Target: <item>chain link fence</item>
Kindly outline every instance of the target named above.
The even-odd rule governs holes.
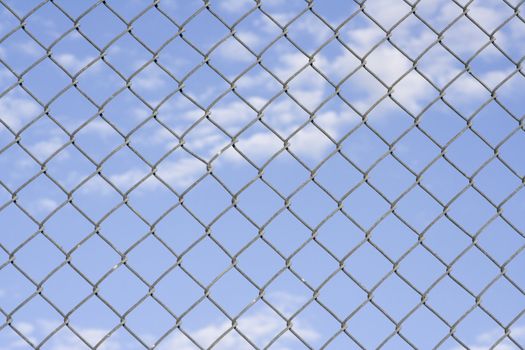
[[[3,349],[243,349],[358,348],[523,349],[525,345],[525,184],[524,72],[525,24],[522,0],[325,1],[321,0],[111,1],[0,1],[0,313],[0,342]]]

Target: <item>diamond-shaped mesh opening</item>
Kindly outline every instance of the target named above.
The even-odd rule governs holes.
[[[26,129],[22,135],[22,141],[24,145],[38,160],[42,162],[50,158],[58,155],[66,144],[67,144],[68,138],[56,124],[47,118],[43,117],[34,122],[30,127]],[[67,154],[62,154],[58,157],[67,157]]]
[[[446,203],[450,201],[464,190],[468,185],[468,179],[452,164],[441,158],[439,158],[427,169],[421,183],[425,189],[429,190],[439,201]]]
[[[134,23],[134,28],[133,32],[143,44],[147,47],[153,50],[157,50],[164,44],[174,36],[178,29],[173,23],[156,9],[153,7],[145,12],[141,12],[139,18]]]
[[[452,275],[466,288],[472,292],[478,294],[498,275],[498,269],[479,249],[473,248],[465,252],[454,265]],[[474,265],[479,268],[484,270],[484,275],[479,275],[473,276],[466,273],[469,269],[469,267]]]
[[[368,128],[364,126],[361,126],[356,129],[344,140],[343,145],[342,153],[354,163],[359,168],[364,171],[374,164],[377,161],[388,151],[388,147]]]
[[[500,278],[493,284],[490,287],[484,294],[484,305],[488,311],[504,324],[508,324],[519,316],[520,311],[516,311],[523,309],[525,301],[523,295],[511,284],[505,278]],[[501,297],[502,295],[509,304],[502,305],[498,305],[497,298]]]
[[[216,243],[209,238],[205,237],[194,246],[192,248],[184,257],[184,265],[190,274],[198,281],[204,285],[208,285],[221,274],[229,268],[230,264],[228,257],[220,248]],[[202,252],[207,252],[208,256],[208,263],[199,260],[198,258]],[[212,262],[212,266],[208,266],[209,262]]]
[[[465,231],[471,234],[471,235],[477,233],[487,223],[488,223],[495,213],[496,209],[486,201],[480,201],[480,199],[484,197],[472,189],[469,189],[463,193],[450,205],[449,217],[460,227]],[[470,215],[467,213],[476,211],[476,215]]]
[[[24,77],[24,84],[28,89],[36,98],[44,103],[47,103],[60,94],[71,82],[66,74],[62,71],[60,67],[58,66],[48,58],[46,58],[33,67]],[[46,79],[47,74],[52,74],[54,77],[51,82]],[[45,84],[41,83],[45,81]]]
[[[99,285],[99,295],[116,309],[120,313],[124,313],[131,309],[134,305],[147,295],[148,287],[128,269],[124,266],[119,266],[116,270],[112,271]]]
[[[125,83],[122,79],[107,63],[102,60],[98,60],[86,70],[82,72],[78,78],[78,86],[91,101],[98,104],[106,103],[108,96],[118,93],[124,88]],[[102,74],[106,79],[102,82],[97,77]]]
[[[176,263],[176,259],[166,247],[156,238],[150,235],[149,235],[136,246],[127,254],[128,258],[127,266],[129,266],[141,276],[145,280],[151,283],[155,281],[162,276],[163,273]],[[157,252],[154,258],[150,258],[149,251],[155,251]],[[145,264],[144,261],[148,261],[148,264]]]
[[[179,203],[177,196],[163,183],[155,177],[150,176],[148,179],[140,183],[136,189],[130,193],[128,197],[130,206],[137,214],[138,212],[143,221],[150,223],[158,221],[172,208]],[[146,204],[151,201],[155,201],[158,205],[153,207]]]
[[[468,247],[469,247],[472,241],[469,235],[464,232],[461,228],[445,217],[440,217],[425,233],[425,244],[428,249],[433,252],[442,260],[449,264],[457,258]]]
[[[45,51],[25,32],[20,29],[3,39],[2,44],[4,54],[2,56],[3,64],[9,67],[17,73],[21,73],[39,61],[37,60],[45,55]],[[9,54],[5,54],[6,50]],[[15,29],[14,27],[10,29]]]
[[[442,213],[442,208],[431,196],[419,187],[415,187],[402,198],[398,204],[396,211],[402,219],[410,223],[413,228],[420,232],[425,229],[435,221]],[[418,210],[416,211],[408,210],[412,206],[417,206]]]
[[[525,239],[522,235],[501,218],[497,218],[486,227],[484,229],[478,238],[479,238],[479,246],[500,264],[504,264],[508,259],[512,257],[523,244]]]
[[[354,314],[347,323],[349,333],[365,348],[374,348],[379,346],[383,340],[387,338],[390,333],[394,331],[394,326],[383,313],[370,303],[367,303]]]
[[[348,216],[357,222],[357,224],[366,229],[370,228],[380,220],[388,212],[390,208],[387,201],[382,197],[371,187],[367,184],[363,184],[349,194],[343,203]],[[367,203],[367,206],[361,206],[363,202]]]
[[[439,100],[430,106],[421,118],[420,123],[421,130],[431,137],[433,141],[439,145],[446,145],[457,137],[457,135],[461,133],[465,127],[465,122],[460,115],[456,111],[441,100]]]
[[[11,312],[17,308],[21,304],[33,297],[36,290],[36,287],[30,281],[30,280],[20,273],[16,267],[12,265],[8,265],[1,268],[0,271],[0,280],[5,287],[1,306],[5,312]]]
[[[176,90],[177,86],[177,82],[160,67],[152,63],[139,69],[133,77],[132,82],[132,90],[135,94],[140,95],[142,101],[154,106],[167,97],[169,93]]]
[[[212,233],[213,237],[219,242],[221,246],[231,254],[236,254],[242,250],[257,236],[259,231],[257,228],[256,224],[248,219],[236,209],[230,209],[213,224]],[[238,228],[235,232],[230,229],[231,224]],[[204,233],[204,229],[202,227],[198,232]]]
[[[337,209],[336,204],[324,191],[311,182],[301,189],[297,194],[292,197],[292,200],[295,200],[290,209],[299,219],[311,227],[316,227]],[[315,209],[310,206],[304,205],[304,203],[310,203],[313,202],[319,203],[320,207]]]
[[[443,265],[430,253],[425,249],[420,246],[417,246],[406,255],[400,263],[399,270],[399,274],[410,281],[410,284],[414,286],[417,290],[422,291],[427,290],[445,271]],[[418,264],[414,264],[414,261],[418,261]]]
[[[327,220],[323,222],[321,226],[317,228],[316,236],[314,239],[330,252],[331,255],[339,259],[342,259],[352,252],[356,248],[358,247],[364,238],[364,235],[360,228],[347,215],[337,212]]]
[[[475,298],[466,291],[459,283],[448,276],[445,276],[437,282],[427,296],[428,300],[427,302],[430,308],[434,310],[441,310],[440,315],[444,320],[452,324],[470,312],[475,303]]]
[[[42,234],[38,234],[24,245],[17,253],[17,266],[24,270],[31,279],[38,282],[42,281],[46,277],[53,272],[53,270],[61,264],[63,260],[63,254],[46,238]],[[36,266],[31,263],[33,258],[37,257],[43,260],[42,263]]]
[[[519,0],[451,1],[244,0],[240,1],[162,0],[153,2],[0,0],[0,314],[0,349],[242,349],[255,348],[286,349],[522,349],[525,340],[524,259],[525,230],[524,147],[523,3]]]
[[[60,124],[63,129],[70,133],[74,132],[80,128],[85,126],[88,121],[97,114],[97,107],[93,103],[86,99],[82,92],[75,88],[70,88],[59,96],[50,106],[50,114],[54,121]],[[103,132],[103,127],[101,127],[101,123],[97,122],[90,126],[85,127],[90,128],[100,127],[99,131]]]
[[[441,341],[444,338],[449,334],[449,328],[441,320],[424,306],[420,306],[404,323],[402,332],[405,337],[409,338],[414,345],[418,348],[433,347],[437,346]],[[424,330],[419,331],[419,325],[425,325]]]
[[[388,315],[398,322],[407,316],[411,311],[417,307],[421,299],[418,293],[398,276],[394,274],[392,274],[385,280],[382,283],[374,292],[374,300],[383,310]],[[397,296],[393,296],[388,292],[391,290],[400,290],[401,292]]]
[[[70,318],[70,326],[77,331],[78,335],[83,338],[89,345],[89,347],[94,347],[97,343],[101,342],[106,335],[109,334],[112,329],[118,325],[118,318],[108,306],[98,298],[93,296],[80,306]],[[93,313],[103,315],[104,319],[99,322],[93,321],[89,315]],[[98,331],[93,332],[93,328]]]
[[[57,271],[46,281],[44,293],[55,306],[64,313],[70,312],[74,308],[81,303],[92,293],[92,289],[89,283],[83,278],[71,267],[66,265]]]
[[[44,45],[48,46],[60,38],[65,32],[69,31],[72,26],[72,24],[68,18],[55,6],[51,3],[46,3],[39,7],[37,11],[32,13],[31,15],[27,20],[26,30],[31,33],[40,33],[37,40]]]
[[[140,44],[137,40],[128,33],[118,38],[108,49],[104,58],[104,60],[113,66],[116,67],[123,76],[128,77],[137,72],[142,66],[147,64],[152,57],[152,56],[144,46]]]
[[[3,209],[0,215],[0,225],[4,228],[5,232],[3,236],[2,245],[7,251],[12,251],[25,241],[34,235],[38,230],[38,225],[32,221],[30,217],[25,214],[21,209],[14,204],[10,204]]]
[[[190,337],[202,347],[209,348],[213,342],[214,342],[222,335],[231,328],[231,323],[217,308],[212,302],[207,299],[205,299],[194,307],[191,312],[184,318],[183,327],[188,336]],[[202,328],[211,323],[212,327],[208,331],[209,336],[202,336]]]
[[[46,233],[54,242],[68,252],[72,249],[86,237],[93,232],[95,227],[92,222],[83,215],[84,214],[71,204],[67,204],[59,208],[46,222]],[[71,230],[70,227],[75,227],[75,230]]]
[[[374,130],[379,133],[383,138],[389,142],[393,142],[404,135],[403,134],[413,126],[413,119],[406,113],[391,99],[385,99],[373,110],[368,115],[368,119],[367,124]]]
[[[168,272],[164,276],[155,286],[155,297],[159,299],[167,308],[177,315],[181,315],[187,312],[198,302],[204,297],[203,289],[193,279],[190,275],[179,267],[177,267]]]
[[[98,4],[93,7],[86,13],[85,13],[80,22],[81,26],[81,30],[93,43],[99,47],[104,47],[123,32],[124,32],[126,28],[125,24],[118,19],[110,10],[108,7],[103,4]],[[99,26],[103,26],[106,28],[102,33],[97,30]]]
[[[296,333],[298,338],[308,340],[308,343],[316,347],[321,347],[331,336],[333,334],[340,330],[341,324],[321,306],[313,301],[305,307],[293,320],[296,327]],[[304,326],[306,324],[310,325],[308,327]]]
[[[279,254],[262,240],[259,239],[254,242],[245,250],[241,254],[238,259],[238,267],[254,281],[258,285],[263,285],[268,282],[285,267],[285,262]],[[265,263],[264,265],[255,263],[261,259],[264,259]]]
[[[75,267],[92,282],[96,282],[101,278],[117,264],[121,261],[117,253],[101,238],[97,235],[94,235],[83,241],[81,246],[72,253],[71,260]],[[93,261],[90,253],[92,249],[98,250],[97,257],[92,269],[90,266]]]
[[[489,39],[484,32],[477,27],[476,24],[465,16],[461,16],[458,20],[453,23],[445,32],[443,41],[446,47],[464,60],[468,59],[474,56],[478,50],[484,47],[489,41]],[[469,36],[470,40],[466,44],[458,38],[464,35]]]
[[[372,232],[371,241],[385,254],[390,258],[396,261],[399,259],[417,243],[417,237],[411,229],[398,218],[392,214],[389,215],[374,228]]]
[[[238,319],[238,330],[247,337],[258,347],[264,347],[274,338],[274,334],[279,333],[286,328],[286,323],[280,316],[270,309],[267,305],[260,301],[259,301]],[[266,325],[265,329],[261,331],[261,326]]]
[[[231,315],[237,315],[247,306],[251,304],[253,300],[255,300],[258,295],[258,289],[236,270],[232,269],[223,275],[213,286],[210,293],[211,297],[224,308],[227,313]],[[239,292],[239,294],[233,293],[231,288],[234,284]]]
[[[122,192],[127,192],[134,187],[145,177],[149,174],[148,168],[141,159],[136,156],[129,148],[120,148],[117,152],[112,154],[111,157],[106,159],[103,167],[104,175],[108,177],[115,186]]]
[[[227,39],[218,47],[211,54],[210,64],[217,69],[229,79],[233,79],[243,75],[241,74],[247,69],[252,66],[256,59],[252,52],[249,51],[242,40],[240,41],[236,38],[232,36]]]
[[[369,290],[380,282],[390,271],[391,265],[387,259],[373,246],[369,243],[364,243],[345,260],[346,269],[351,276],[361,284],[364,289]],[[365,267],[365,261],[367,262]]]
[[[148,297],[129,314],[127,325],[132,332],[150,346],[154,344],[172,328],[175,322],[174,317],[152,298]]]
[[[289,25],[290,31],[290,35],[287,37],[296,44],[300,46],[303,50],[309,54],[313,53],[320,46],[326,42],[333,34],[333,33],[320,19],[310,12],[306,12]]]
[[[311,241],[303,247],[301,249],[292,259],[292,266],[293,270],[303,277],[306,282],[313,286],[318,286],[327,279],[332,272],[337,270],[338,266],[337,261],[334,259],[315,242]],[[317,258],[315,262],[309,259],[308,257],[315,254]],[[320,268],[312,268],[315,266]]]
[[[321,292],[318,300],[326,307],[334,311],[334,312],[340,319],[344,319],[358,309],[362,304],[366,303],[367,294],[348,276],[342,271],[336,274],[322,286]],[[346,301],[340,297],[343,295],[353,295],[354,297]]]
[[[455,333],[455,334],[462,342],[475,343],[479,342],[486,346],[492,346],[503,336],[504,332],[498,329],[494,320],[480,309],[475,308],[463,319]],[[479,334],[483,334],[485,336],[478,339]]]
[[[457,18],[461,16],[461,7],[444,1],[440,1],[436,2],[425,2],[418,4],[417,9],[418,14],[429,26],[437,31],[442,31],[445,27],[450,25]],[[440,16],[434,16],[437,12]]]
[[[285,256],[289,256],[294,252],[305,242],[310,238],[311,234],[310,230],[288,211],[283,211],[270,222],[264,229],[264,237],[269,242],[280,252]]]

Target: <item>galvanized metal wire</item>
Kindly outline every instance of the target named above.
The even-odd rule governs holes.
[[[13,148],[20,148],[41,169],[14,189],[0,179],[0,186],[11,197],[0,205],[0,211],[15,205],[38,229],[12,250],[4,245],[0,233],[0,249],[8,259],[0,261],[0,270],[12,268],[32,285],[34,290],[15,307],[8,309],[0,305],[0,330],[12,330],[28,348],[40,349],[62,330],[67,329],[76,335],[79,343],[93,349],[101,348],[112,335],[123,330],[132,336],[137,345],[147,349],[155,348],[176,331],[181,332],[197,348],[220,347],[221,341],[230,333],[236,333],[254,348],[261,348],[237,323],[256,303],[263,303],[287,324],[262,346],[269,349],[289,332],[307,348],[315,348],[296,328],[294,321],[305,309],[314,304],[326,311],[340,326],[320,347],[329,348],[338,336],[346,336],[359,348],[367,348],[350,330],[348,324],[363,308],[372,306],[394,326],[394,331],[378,340],[378,348],[385,346],[393,337],[400,337],[408,348],[419,348],[404,330],[404,325],[418,310],[425,309],[437,318],[449,331],[433,346],[438,349],[451,339],[466,348],[470,347],[457,333],[458,326],[473,312],[482,312],[503,330],[503,335],[490,348],[496,348],[505,341],[520,350],[525,346],[512,332],[513,326],[525,313],[523,308],[510,323],[505,323],[483,304],[484,294],[497,282],[504,279],[519,296],[525,297],[525,286],[508,274],[507,268],[525,249],[524,240],[503,263],[499,262],[479,243],[478,238],[491,223],[501,219],[523,240],[524,232],[504,210],[506,204],[524,188],[525,176],[500,154],[501,147],[515,135],[525,132],[524,114],[516,115],[497,94],[500,87],[516,76],[525,77],[522,65],[524,57],[517,59],[508,53],[496,39],[497,32],[511,21],[525,22],[521,12],[523,1],[500,0],[512,13],[490,32],[468,12],[474,1],[451,0],[450,4],[459,10],[458,15],[443,28],[438,29],[420,14],[419,7],[425,1],[399,1],[407,11],[391,25],[385,25],[367,8],[368,0],[355,1],[355,11],[345,14],[346,19],[336,26],[324,17],[315,6],[320,0],[305,0],[301,11],[284,23],[267,10],[264,0],[254,0],[249,9],[232,22],[222,18],[216,1],[203,0],[195,12],[182,21],[173,18],[162,5],[163,0],[145,1],[143,10],[130,19],[122,15],[112,1],[95,1],[80,14],[70,14],[63,1],[43,0],[22,16],[12,9],[12,1],[0,0],[0,8],[11,13],[19,23],[0,37],[1,46],[16,33],[23,32],[45,53],[22,71],[16,71],[0,54],[0,63],[15,80],[0,93],[0,100],[15,89],[22,89],[39,107],[40,113],[17,130],[0,117],[0,126],[8,132],[10,141],[0,148],[0,157]],[[96,344],[92,344],[69,322],[78,310],[92,298],[101,301],[120,321]],[[63,310],[47,295],[46,282],[67,264],[91,287],[92,292],[69,310]],[[104,281],[119,268],[125,268],[143,283],[147,292],[124,313],[116,309],[100,292]],[[156,293],[156,286],[173,270],[180,270],[202,289],[202,296],[181,313],[175,313]],[[62,317],[63,322],[37,343],[14,323],[20,311],[36,298],[41,298]],[[101,224],[123,206],[132,211],[149,229],[124,252],[100,232]],[[204,300],[213,304],[232,325],[208,346],[185,330],[185,320]],[[236,314],[229,313],[211,292],[213,286],[230,271],[237,271],[252,286],[258,290],[258,296]],[[176,253],[157,231],[157,226],[176,209],[182,209],[201,225],[201,235],[183,251]],[[209,283],[204,282],[185,266],[185,258],[198,244],[207,239],[211,240],[232,262]],[[65,206],[72,206],[92,226],[91,231],[71,249],[64,248],[47,231],[47,223]],[[61,257],[61,262],[42,279],[35,279],[17,262],[17,254],[36,237],[42,237],[54,246]],[[120,261],[95,282],[74,261],[75,252],[95,235],[120,257]],[[354,311],[343,317],[322,301],[323,287],[341,272],[368,296]],[[127,318],[146,301],[153,301],[172,317],[172,322],[167,331],[152,344],[127,325]],[[429,293],[445,278],[451,279],[476,302],[453,323],[441,315],[443,311],[427,302]],[[148,239],[153,239],[171,253],[172,261],[163,274],[151,282],[128,263],[128,255]],[[421,299],[400,319],[396,319],[375,300],[375,292],[390,276],[397,276]],[[183,190],[176,189],[157,172],[161,163],[179,150],[201,162],[207,171]],[[207,223],[184,199],[201,182],[213,177],[232,201]],[[500,272],[479,292],[474,291],[452,273],[459,260],[473,250],[481,252]],[[35,217],[19,199],[19,194],[40,177],[44,177],[67,198],[43,219]],[[361,241],[340,257],[318,238],[319,229],[336,214],[344,216],[362,232]],[[310,297],[290,315],[286,315],[266,297],[266,290],[285,272],[291,273],[310,293]],[[160,182],[177,201],[152,222],[129,200],[131,194],[152,178]],[[267,227],[284,211],[294,217],[311,234],[290,254],[284,254],[265,234]],[[119,194],[120,200],[98,220],[77,205],[76,199],[83,186],[97,177]],[[24,143],[26,130],[43,118],[50,120],[70,139],[43,160]],[[281,267],[267,282],[259,283],[237,263],[244,252],[261,242],[281,258]],[[25,77],[43,61],[51,61],[71,82],[47,101],[40,99],[25,83]],[[72,188],[68,188],[49,171],[52,160],[70,146],[96,169]],[[412,232],[416,241],[395,260],[372,239],[375,229],[390,217],[396,218]],[[214,224],[230,211],[236,211],[253,226],[257,233],[239,250],[231,252],[214,233]],[[125,192],[105,172],[106,161],[123,149],[133,152],[149,169]],[[370,244],[393,268],[371,287],[367,287],[356,275],[348,261],[360,247]],[[121,137],[120,143],[100,160],[93,158],[77,140],[79,133],[94,120],[102,120]],[[475,233],[449,213],[451,207],[466,191],[475,191],[495,212]],[[414,250],[423,248],[444,268],[444,273],[423,290],[416,282],[399,271],[399,266]],[[262,225],[239,205],[239,197],[251,186],[261,181],[283,204]],[[148,115],[127,132],[123,132],[105,114],[106,107],[124,91],[129,92],[149,110]],[[97,111],[71,132],[51,111],[53,103],[70,90],[75,90]],[[493,152],[473,173],[469,174],[447,154],[450,146],[468,131]],[[386,90],[364,113],[341,93],[342,85],[364,69]],[[442,219],[447,220],[470,241],[452,260],[445,259],[426,242],[426,233]],[[308,244],[314,244],[338,264],[319,285],[311,284],[294,265],[294,260]],[[358,221],[343,203],[366,184],[390,206],[368,228]],[[238,139],[254,125],[263,126],[282,143],[282,147],[261,165],[238,147]],[[490,103],[496,103],[513,121],[516,127],[495,145],[472,126],[479,112]],[[369,176],[386,157],[393,157],[415,180],[394,198],[385,194]],[[502,200],[496,202],[479,187],[476,176],[493,161],[497,160],[520,184]],[[177,141],[171,149],[155,162],[144,156],[131,140],[148,122],[154,122]],[[444,144],[420,125],[422,120],[435,103],[443,103],[463,121],[463,127]],[[131,74],[124,74],[106,58],[109,49],[124,35],[129,35],[149,54],[149,58]],[[122,80],[122,87],[106,97],[102,103],[93,98],[78,81],[82,73],[100,62]],[[467,116],[450,102],[447,93],[449,87],[467,74],[483,87],[490,97]],[[320,170],[334,156],[341,156],[362,178],[341,196],[334,193],[317,177]],[[313,69],[334,90],[313,109],[303,104],[288,87],[306,69]],[[439,206],[441,212],[422,229],[398,212],[398,204],[414,189],[421,190]],[[54,55],[54,48],[71,33],[77,33],[98,55],[73,74]],[[384,43],[390,44],[412,64],[391,84],[367,65],[367,59]],[[308,115],[307,119],[289,135],[284,136],[264,118],[267,108],[279,98],[287,98]],[[238,90],[237,83],[254,67],[260,68],[282,88],[259,108]],[[388,99],[413,119],[409,126],[392,141],[368,120],[375,108]],[[485,44],[468,58],[461,57],[443,40],[449,30],[460,20],[467,20],[485,35]],[[394,93],[402,79],[415,73],[435,89],[435,96],[417,115],[403,104]],[[466,180],[466,185],[445,201],[423,182],[428,169],[443,160]],[[228,94],[235,94],[256,116],[234,133],[213,119],[213,108]],[[210,57],[225,42],[232,38],[253,56],[253,62],[234,78],[226,76]],[[293,206],[302,190],[312,184],[334,202],[334,208],[314,227]],[[382,33],[382,38],[363,54],[358,52],[341,37],[341,29],[359,15],[367,17]],[[178,94],[202,111],[200,116],[181,134],[157,116],[165,102]],[[471,67],[471,62],[489,47],[496,50],[515,68],[494,87],[488,85]],[[256,175],[236,191],[215,170],[215,162],[225,152],[232,149],[251,165]],[[265,176],[268,168],[285,153],[310,175],[289,193],[284,193]],[[212,124],[229,140],[212,158],[206,159],[186,145],[185,138],[205,120]],[[331,142],[333,149],[313,166],[291,147],[293,137],[307,127],[313,127]],[[329,30],[330,36],[314,52],[308,52],[292,39],[290,26],[307,14],[314,16]],[[150,66],[158,68],[172,79],[176,87],[155,105],[134,88],[134,79]],[[420,61],[434,48],[445,49],[463,68],[451,79],[440,86],[419,67]],[[364,127],[388,149],[367,167],[362,166],[344,150],[344,143]],[[205,52],[185,36],[185,28],[202,13],[210,14],[228,33]],[[316,57],[326,46],[336,44],[361,63],[338,82],[327,75],[316,61]],[[335,138],[316,119],[320,110],[335,98],[360,117],[359,122]],[[414,130],[423,134],[426,142],[439,149],[439,153],[417,171],[397,154],[398,145]],[[110,12],[113,20],[126,28],[102,47],[83,30],[82,19],[101,7]],[[285,81],[267,64],[269,52],[280,39],[285,41],[303,55],[307,62]],[[237,28],[251,15],[255,13],[273,23],[281,32],[261,49],[255,50],[237,34]],[[69,22],[69,29],[47,44],[27,25],[44,5],[52,6]],[[228,87],[208,104],[202,104],[186,91],[187,82],[204,66],[212,70]],[[408,54],[392,36],[408,18],[416,18],[432,35],[434,40],[416,56]],[[163,50],[175,39],[180,39],[201,56],[184,76],[178,76],[162,63]],[[170,22],[174,29],[162,45],[154,49],[133,31],[135,23],[148,12]]]

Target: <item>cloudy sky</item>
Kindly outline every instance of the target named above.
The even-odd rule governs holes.
[[[119,1],[1,0],[0,7],[0,349],[149,349],[250,349],[254,348],[291,349],[319,348],[342,349],[521,349],[525,347],[525,75],[521,65],[525,54],[525,7],[520,0],[369,0],[365,1],[327,0],[211,0],[207,7],[202,0]]]

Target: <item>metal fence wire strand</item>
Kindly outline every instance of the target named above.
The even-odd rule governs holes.
[[[508,99],[508,86],[525,78],[523,67],[525,39],[524,0],[391,1],[386,15],[380,10],[385,1],[336,1],[306,0],[285,2],[273,0],[191,2],[191,10],[179,12],[178,1],[134,1],[128,6],[118,1],[83,1],[81,5],[57,0],[19,2],[0,0],[4,23],[0,23],[0,210],[2,227],[0,231],[0,340],[5,348],[53,349],[64,332],[71,335],[65,349],[169,348],[275,348],[357,348],[524,349],[525,310],[524,157],[517,140],[525,137],[524,93],[516,86]],[[199,296],[176,310],[158,289],[176,272],[199,290]],[[178,212],[200,229],[183,248],[176,248],[159,228]],[[255,294],[234,311],[214,291],[234,272]],[[65,308],[52,285],[67,267],[87,290]],[[115,320],[95,337],[75,322],[95,302]],[[287,251],[268,233],[284,215],[297,225],[286,230],[308,232]],[[211,338],[193,330],[192,314],[202,318],[202,305],[207,305],[226,322]],[[461,329],[475,317],[485,320],[497,333],[484,347],[474,345]],[[352,226],[360,234],[353,244],[327,242],[323,233],[337,218]],[[271,297],[274,286],[287,275],[307,296],[296,303],[285,301],[286,307]],[[281,323],[260,337],[242,320],[262,306]],[[121,296],[138,295],[126,308],[117,307],[108,290],[119,270],[139,282],[135,286],[117,289]],[[303,314],[314,308],[338,326],[314,337],[304,330]],[[410,242],[395,254],[396,242],[382,243],[377,232],[392,219],[404,229]],[[150,338],[131,324],[147,306],[166,316],[155,323],[160,333]],[[496,225],[512,236],[511,251],[502,258],[482,238]],[[445,287],[462,295],[465,307],[452,318],[445,304],[434,303],[432,294]],[[145,55],[141,63],[123,68],[112,56],[126,39]],[[118,157],[124,152],[141,164],[143,170],[125,178],[112,175]],[[125,95],[144,112],[121,117],[133,125],[125,127],[109,114]],[[175,99],[195,111],[182,127],[163,117]],[[216,57],[233,45],[244,52],[245,59],[230,73]],[[416,253],[431,259],[438,272],[414,276],[402,266],[421,263],[412,258]],[[422,313],[436,321],[420,327],[445,329],[424,342],[411,331]],[[76,183],[66,179],[57,164],[62,157],[74,167],[81,163],[89,169]],[[275,179],[275,166],[285,157],[305,176],[297,179],[284,168],[278,176],[294,183],[286,190]],[[465,273],[486,279],[478,289],[457,270],[472,253],[484,261]],[[288,129],[279,127],[287,111],[272,119],[273,108],[283,101],[301,118]],[[254,269],[275,263],[262,255],[242,264],[253,249],[261,249],[273,256],[278,267],[262,280]],[[269,95],[257,98],[247,91],[245,80],[255,70],[261,75],[254,87],[277,86]],[[326,290],[341,277],[356,288],[355,294],[340,290],[339,304],[330,302]],[[357,179],[322,180],[334,161],[341,162]],[[211,181],[226,199],[212,214],[213,192],[196,199],[194,193]],[[376,119],[386,105],[407,117],[386,129]],[[23,316],[41,309],[55,315],[54,322],[29,327]],[[389,267],[371,283],[368,276],[377,270],[371,258],[355,261],[366,248]],[[298,59],[285,74],[276,64],[284,44]],[[483,72],[487,51],[504,67],[492,81]],[[458,233],[458,242],[441,239],[441,250],[430,237],[435,230],[442,233],[444,224]],[[120,222],[119,239],[103,227],[125,209],[134,218]],[[378,297],[394,277],[403,287],[389,289],[390,302],[404,307],[400,315]],[[279,146],[268,149],[258,144],[242,142],[257,129]],[[374,84],[375,95],[364,103],[356,98],[364,75]],[[319,97],[305,95],[294,87],[301,82],[311,87],[319,81],[328,89]],[[406,62],[394,72],[377,68],[377,55]],[[457,26],[469,27],[479,35],[475,49],[462,51],[473,39],[458,36]],[[175,51],[188,67],[179,71],[168,51],[176,42],[192,52]],[[489,112],[494,130],[506,123],[497,139],[477,125]],[[339,106],[333,120],[352,114],[352,121],[328,124],[324,112],[334,104]],[[89,264],[97,265],[106,250],[114,262],[94,277]],[[206,244],[228,261],[225,265],[207,263],[208,253],[199,247]],[[68,246],[52,232],[57,228],[82,234]],[[385,332],[373,332],[373,321],[358,321],[369,311],[385,322]],[[434,149],[430,156],[408,160],[406,148]],[[211,153],[204,139],[211,127],[222,141]],[[464,158],[456,158],[457,144],[467,136],[473,144]],[[140,26],[147,17],[170,28],[158,33]],[[375,33],[355,30],[358,41],[348,38],[349,26],[365,22]],[[243,206],[243,197],[262,187],[272,200],[261,197]],[[223,224],[233,212],[253,233],[248,239],[238,224]],[[214,275],[205,278],[190,265],[193,258],[202,261]],[[442,23],[427,14],[438,3],[448,8]],[[446,55],[454,68],[435,74],[426,63],[437,66]],[[58,193],[55,201],[37,202],[35,189]],[[454,214],[467,195],[476,197],[470,212]],[[410,180],[374,181],[376,174],[393,175],[397,170]],[[435,209],[424,225],[417,215],[426,201]],[[60,52],[67,41],[72,53],[91,52],[89,59],[72,58]],[[89,131],[118,141],[97,144],[83,136]],[[97,194],[90,208],[84,206],[86,193],[101,188],[113,194]],[[498,7],[498,15],[477,16],[476,5]],[[140,200],[139,194],[149,190],[160,190],[166,197]],[[468,152],[484,149],[488,154],[473,166]],[[142,78],[152,69],[164,78],[147,85]],[[234,97],[236,109],[221,115],[221,103]],[[62,218],[67,207],[88,229]],[[374,145],[355,146],[363,132],[376,141]],[[235,240],[235,248],[217,232],[222,224]],[[417,32],[406,36],[407,25],[426,35],[417,45],[406,38],[418,39]],[[510,299],[489,302],[499,285]],[[414,83],[425,85],[425,99],[409,91]],[[272,207],[264,220],[249,207]],[[245,167],[242,171],[218,165],[225,159]],[[478,90],[478,96],[458,105],[458,97]],[[133,254],[154,245],[149,254],[131,262]],[[445,167],[456,175],[441,174],[435,180],[435,168]],[[316,202],[304,196],[311,190],[326,200]],[[274,11],[277,6],[293,9],[288,17]],[[300,35],[313,22],[310,42]],[[252,20],[258,29],[246,36],[246,25]],[[510,27],[517,28],[517,36],[501,38]],[[89,265],[76,261],[87,248]],[[507,308],[511,303],[512,317],[502,316],[498,309]],[[74,127],[62,116],[78,113]],[[434,128],[427,126],[430,114],[439,116]],[[356,330],[355,321],[369,324],[368,331]],[[305,255],[310,262],[307,274],[299,261]],[[416,201],[405,211],[415,192],[426,200]],[[145,266],[162,270],[153,279]],[[184,299],[185,286],[170,297]],[[189,166],[204,169],[183,177]],[[202,97],[191,89],[200,80]],[[118,336],[128,339],[119,347],[113,344]],[[418,300],[410,303],[401,297],[403,292]],[[357,300],[351,311],[342,310],[352,300]],[[147,144],[153,144],[158,156],[153,158]],[[53,266],[37,274],[39,264]],[[417,134],[419,138],[412,146],[405,143]],[[156,250],[165,252],[157,266]],[[356,156],[352,150],[361,147],[364,156]],[[94,309],[91,321],[103,319]],[[362,192],[381,203],[367,202]],[[159,206],[158,215],[150,215],[149,209]],[[323,144],[323,151],[315,155],[316,144]],[[343,61],[336,61],[334,52],[342,53]],[[331,262],[316,264],[321,255]],[[323,276],[317,280],[309,275],[315,271]],[[81,117],[81,105],[91,112]],[[163,95],[153,97],[149,92],[160,90]],[[496,166],[502,177],[489,173]],[[201,78],[204,69],[214,78]],[[269,155],[262,161],[256,157],[262,152]],[[465,215],[482,222],[475,226]],[[301,141],[305,133],[318,136]],[[228,293],[237,297],[234,283]],[[195,27],[204,32],[196,40]],[[124,247],[118,239],[131,240]],[[301,210],[307,205],[315,214]],[[65,294],[69,283],[61,282]],[[460,185],[451,185],[453,175]],[[32,60],[17,59],[27,54]]]

